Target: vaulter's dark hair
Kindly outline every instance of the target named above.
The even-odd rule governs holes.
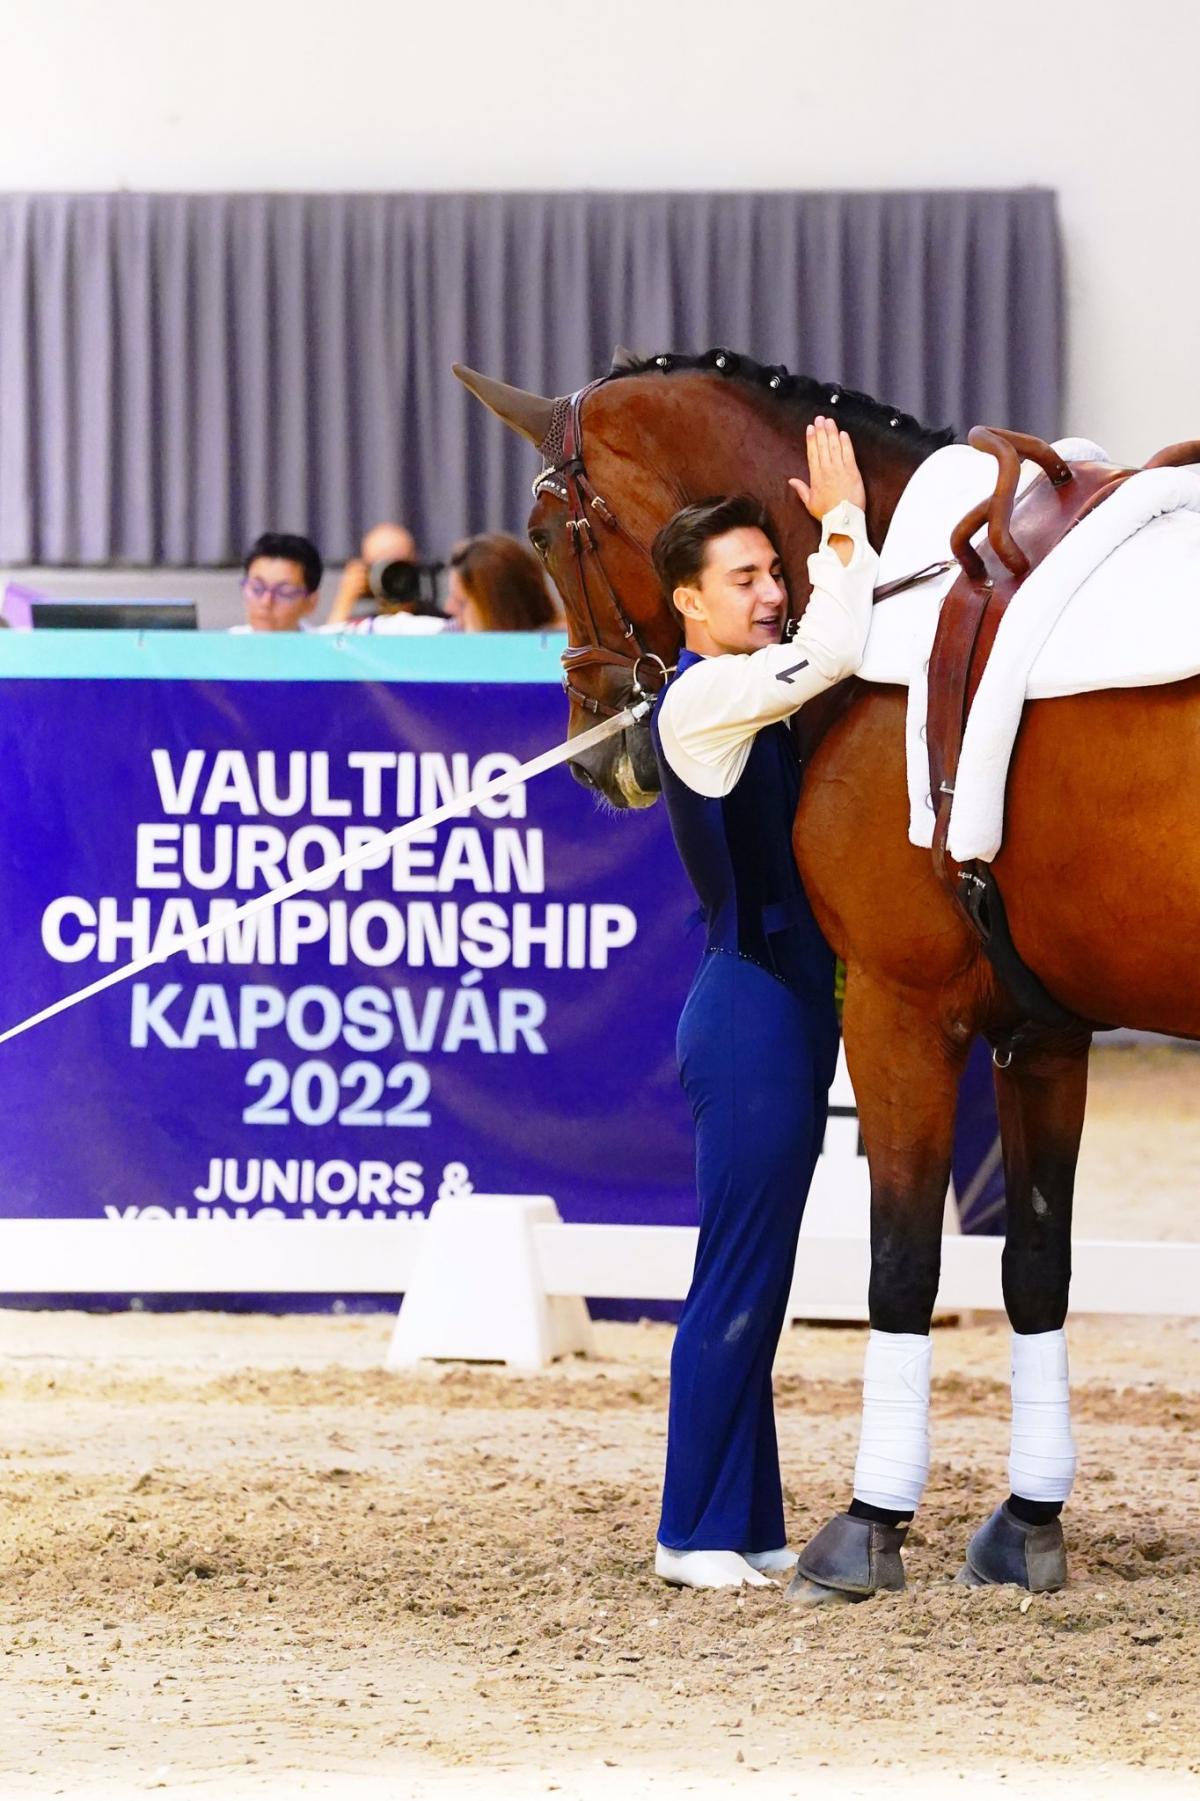
[[[666,599],[671,604],[676,587],[696,585],[702,572],[709,542],[733,530],[750,527],[761,530],[777,551],[778,547],[774,527],[767,509],[753,496],[741,494],[709,498],[685,507],[658,531],[651,548],[652,559]]]
[[[295,534],[267,532],[260,535],[248,549],[243,559],[243,573],[248,574],[251,564],[258,558],[273,558],[291,561],[300,566],[303,572],[305,586],[310,595],[319,589],[323,573],[323,563],[320,553],[314,544],[305,537]]]

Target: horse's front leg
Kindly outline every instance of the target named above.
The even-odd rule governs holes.
[[[1086,1099],[1089,1035],[1083,1028],[1077,1034],[1039,1034],[998,1050],[996,1076],[1007,1193],[1007,1233],[1002,1265],[1004,1301],[1012,1328],[1012,1433],[1009,1469],[1011,1495],[971,1539],[961,1579],[971,1584],[1015,1583],[1034,1591],[1060,1588],[1067,1578],[1065,1546],[1059,1516],[1072,1488],[1076,1454],[1071,1433],[1065,1323],[1069,1291],[1073,1188]]]
[[[928,1413],[931,1348],[930,1326],[938,1288],[945,1199],[948,1188],[957,1087],[971,1036],[970,1028],[946,1029],[943,997],[926,990],[891,987],[853,970],[848,981],[844,1027],[847,1055],[871,1177],[870,1335],[865,1363],[861,1435],[850,1508],[830,1521],[803,1550],[788,1598],[810,1604],[839,1599],[857,1599],[905,1584],[901,1545],[924,1489],[929,1467]]]

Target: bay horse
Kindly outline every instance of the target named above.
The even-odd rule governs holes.
[[[1200,1037],[1200,968],[1191,934],[1200,915],[1200,835],[1190,821],[1200,783],[1200,677],[1159,687],[1106,691],[1027,704],[1010,771],[1004,845],[994,864],[1017,949],[1075,1023],[1056,1028],[1031,1025],[1000,981],[922,851],[908,841],[904,689],[850,681],[797,714],[805,770],[793,846],[806,891],[826,938],[847,965],[843,1036],[871,1178],[870,1322],[883,1333],[928,1334],[935,1302],[958,1080],[972,1039],[982,1033],[993,1045],[1007,1195],[1002,1295],[1015,1333],[1057,1332],[1066,1320],[1071,1263],[1071,1212],[1093,1020],[1187,1037]],[[866,396],[717,351],[639,360],[618,351],[612,371],[568,402],[525,393],[466,370],[456,371],[479,400],[544,452],[528,533],[563,599],[570,630],[564,661],[573,732],[662,680],[680,650],[680,623],[654,577],[647,549],[659,527],[685,504],[716,494],[747,491],[772,510],[794,615],[808,599],[806,563],[820,528],[788,495],[787,477],[806,474],[805,427],[818,412],[836,416],[852,438],[866,487],[868,536],[878,550],[908,479],[932,452],[954,439]],[[651,803],[659,783],[645,725],[610,742],[573,772],[619,809]],[[847,1572],[844,1592],[864,1592]]]

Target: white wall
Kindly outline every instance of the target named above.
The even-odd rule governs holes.
[[[1200,160],[1200,9],[1186,0],[1009,0],[1006,6],[967,0],[744,0],[737,5],[661,0],[425,0],[421,6],[378,0],[7,0],[0,77],[0,189],[292,189],[1053,186],[1060,192],[1070,278],[1068,427],[1096,436],[1121,458],[1141,457],[1171,439],[1200,434],[1200,359],[1195,348],[1200,276],[1195,189]]]

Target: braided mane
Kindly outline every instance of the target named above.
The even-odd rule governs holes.
[[[868,395],[834,383],[823,383],[808,375],[792,374],[782,365],[763,365],[750,357],[718,347],[698,355],[668,352],[652,357],[621,362],[612,369],[613,378],[635,377],[648,373],[707,372],[747,384],[775,395],[782,404],[802,407],[807,414],[824,411],[846,423],[846,429],[867,435],[880,443],[898,443],[924,457],[956,441],[957,435],[953,428],[929,428],[915,418]]]

